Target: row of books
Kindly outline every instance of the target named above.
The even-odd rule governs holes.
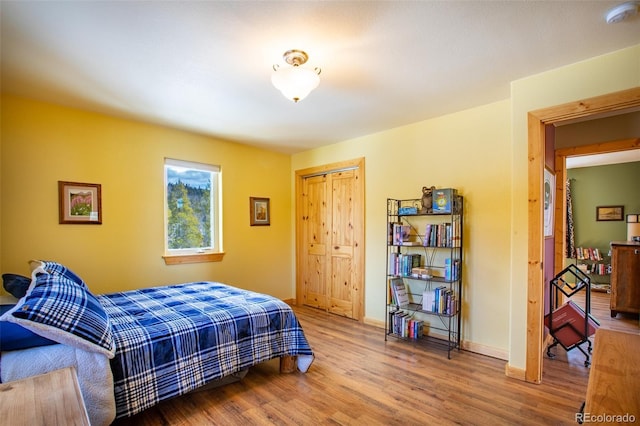
[[[576,247],[576,260],[586,260],[599,261],[603,260],[602,254],[598,248],[590,248]]]
[[[389,240],[393,246],[412,246],[439,247],[447,248],[448,247],[461,247],[461,241],[460,222],[456,221],[452,223],[426,224],[425,231],[422,241],[416,241],[417,236],[411,234],[411,226],[398,223],[393,223],[390,231]]]
[[[424,336],[424,321],[413,318],[409,313],[400,310],[389,312],[389,332],[405,338],[416,339]]]
[[[406,276],[411,276],[412,269],[420,266],[421,262],[421,255],[419,254],[393,253],[389,253],[388,266],[388,270],[390,275]]]
[[[582,264],[578,265],[579,269],[588,274],[601,275],[606,275],[611,274],[612,268],[610,264],[597,263],[599,264],[593,263],[595,264]]]
[[[446,258],[444,267],[440,266],[420,266],[421,260],[421,254],[389,253],[388,266],[389,275],[402,276],[425,279],[429,279],[434,278],[443,279],[447,281],[457,281],[460,277],[460,267],[461,263],[460,259]]]
[[[444,286],[430,290],[424,291],[422,295],[422,310],[438,314],[453,315],[458,312],[458,300],[453,290]],[[410,296],[406,286],[402,278],[394,278],[389,280],[390,296],[391,303],[401,308],[407,307],[410,302]]]
[[[428,224],[426,226],[423,242],[423,246],[434,247],[460,247],[461,242],[460,235],[460,222],[458,221],[452,223]]]
[[[422,310],[440,314],[453,315],[458,311],[458,300],[454,292],[449,288],[442,286],[430,291],[424,291],[422,298]]]

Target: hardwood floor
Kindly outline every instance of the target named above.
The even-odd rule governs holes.
[[[633,332],[638,333],[639,329],[638,314],[618,313],[615,318],[611,318],[609,304],[609,293],[591,291],[591,313],[600,323],[600,327],[608,329],[612,329],[627,332]],[[581,306],[584,306],[584,292],[580,292],[572,298]]]
[[[279,362],[275,360],[253,368],[241,382],[172,399],[133,417],[116,421],[114,426],[137,425],[233,425],[237,424],[314,425],[342,424],[347,425],[393,425],[464,424],[487,425],[507,424],[532,425],[576,425],[575,415],[584,400],[589,372],[579,351],[567,352],[558,347],[556,359],[544,359],[543,384],[536,385],[505,377],[505,361],[464,351],[452,353],[452,359],[447,361],[446,352],[439,348],[425,347],[392,340],[385,342],[383,330],[309,308],[294,307],[316,357],[307,373],[279,374]],[[605,319],[603,313],[609,315],[607,294],[593,295],[592,311],[605,327],[638,333],[638,318]]]

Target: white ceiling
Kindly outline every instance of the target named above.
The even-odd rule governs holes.
[[[1,83],[3,92],[174,127],[291,153],[356,137],[509,98],[511,81],[640,43],[640,16],[612,25],[604,23],[605,12],[622,1],[166,1],[1,1]],[[322,67],[320,86],[298,105],[287,100],[269,83],[273,64],[280,63],[283,52],[294,48],[308,51],[310,67]]]
[[[633,162],[640,162],[640,149],[630,150],[608,153],[579,156],[569,157],[566,158],[566,169],[606,165]]]

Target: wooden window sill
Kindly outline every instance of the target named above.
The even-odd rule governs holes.
[[[223,252],[217,252],[213,253],[196,253],[190,254],[170,255],[166,255],[162,256],[164,260],[166,265],[175,265],[193,263],[218,262],[222,261],[225,253]]]

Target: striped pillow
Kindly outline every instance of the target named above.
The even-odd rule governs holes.
[[[69,269],[65,266],[59,263],[52,261],[33,260],[29,262],[32,271],[36,270],[39,267],[49,274],[56,274],[61,275],[70,280],[88,289],[88,287],[84,281],[74,272]]]
[[[102,306],[97,299],[85,286],[81,285],[62,275],[43,273],[42,269],[38,268],[32,272],[36,282],[31,285],[25,297],[21,299],[15,307],[3,314],[0,320],[15,323],[41,336],[60,343],[93,352],[101,353],[112,359],[115,353],[115,345],[112,334],[109,318]]]

